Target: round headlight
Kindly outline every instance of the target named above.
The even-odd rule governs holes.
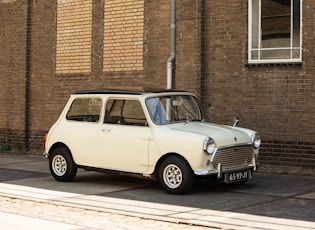
[[[251,141],[253,145],[255,148],[259,148],[261,144],[261,139],[259,135],[257,134],[253,134],[251,138]]]
[[[211,138],[209,137],[205,139],[203,146],[203,148],[206,154],[213,154],[217,151],[217,147],[215,141]]]

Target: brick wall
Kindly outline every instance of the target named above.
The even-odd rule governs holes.
[[[304,1],[303,14],[303,65],[272,65],[254,66],[246,65],[247,57],[247,1],[205,1],[204,37],[205,41],[203,73],[205,83],[204,92],[204,104],[210,104],[208,111],[214,122],[232,124],[233,117],[239,116],[241,126],[256,130],[261,134],[263,142],[260,154],[260,161],[265,164],[295,167],[299,166],[315,169],[315,133],[314,124],[311,120],[315,120],[315,96],[313,71],[314,73],[314,45],[313,38],[314,24],[311,19],[314,14],[314,1]]]
[[[176,45],[175,79],[173,79],[173,86],[176,88],[195,92],[199,96],[201,96],[201,56],[200,54],[202,49],[201,45],[201,22],[202,6],[201,1],[197,1],[196,5],[194,1],[177,1],[176,12],[176,37],[177,35]],[[169,0],[155,0],[146,2],[145,45],[145,71],[146,85],[164,88],[166,88],[166,63],[171,54],[170,45],[170,29],[171,4]]]
[[[29,144],[28,148],[34,151],[42,152],[43,138],[44,133],[47,132],[53,121],[57,119],[65,102],[67,96],[64,96],[62,83],[56,77],[56,72],[57,32],[57,23],[56,19],[57,9],[57,1],[53,0],[47,0],[43,1],[32,1],[31,10],[32,10],[31,25],[31,62],[29,94],[30,113],[29,114],[29,131],[28,140]]]
[[[104,71],[128,71],[143,70],[143,55],[144,33],[144,0],[132,1],[123,1],[111,0],[109,1],[105,1],[104,14],[104,54],[103,59]]]
[[[166,87],[166,62],[170,54],[170,0],[132,1],[105,1],[101,0],[75,1],[78,5],[69,0],[28,1],[0,2],[0,51],[0,98],[1,102],[0,125],[0,145],[9,142],[13,148],[24,146],[27,140],[30,149],[40,149],[42,144],[42,136],[58,117],[70,94],[76,90],[133,86]],[[303,65],[267,65],[259,66],[247,65],[247,1],[232,1],[198,0],[196,1],[177,1],[177,32],[176,63],[174,85],[177,88],[193,91],[201,98],[204,107],[215,123],[232,124],[234,116],[240,117],[240,126],[257,130],[263,139],[260,157],[262,163],[267,164],[308,167],[314,170],[315,160],[315,80],[313,75],[315,62],[314,28],[315,0],[303,0]],[[29,69],[29,87],[27,91],[26,73],[28,57],[31,65]],[[27,5],[31,1],[31,21],[27,23]],[[79,14],[75,9],[87,13],[79,19],[79,23],[72,19]],[[67,31],[68,24],[72,27],[78,26],[81,33]],[[76,53],[77,48],[74,41],[82,41],[82,52]],[[30,54],[27,55],[27,35],[30,35]],[[115,34],[119,31],[133,31],[133,36],[127,33],[123,35]],[[71,62],[63,61],[67,55],[71,55]],[[131,52],[124,51],[132,51],[134,60],[129,59]],[[68,40],[72,35],[75,40]],[[57,15],[63,12],[64,17]],[[31,30],[28,34],[27,27]]]
[[[13,1],[0,4],[0,20],[1,24],[0,35],[0,78],[1,82],[0,99],[1,104],[0,107],[0,139],[1,143],[15,143],[16,148],[21,148],[24,146],[25,128],[25,87],[26,83],[25,79],[26,69],[26,45],[27,23],[27,5],[25,1],[21,4]]]
[[[92,0],[57,0],[57,32],[56,55],[56,74],[82,73],[87,73],[91,72],[91,55],[92,33]]]

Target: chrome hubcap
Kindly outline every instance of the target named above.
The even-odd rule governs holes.
[[[183,178],[182,172],[180,168],[176,165],[175,164],[171,164],[166,167],[165,168],[163,174],[163,179],[166,185],[170,188],[176,188],[180,186],[182,182]]]
[[[52,164],[52,168],[54,172],[57,176],[62,176],[66,173],[67,169],[67,163],[65,159],[62,155],[56,155],[53,159]]]

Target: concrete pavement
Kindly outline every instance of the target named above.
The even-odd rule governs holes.
[[[60,205],[29,200],[11,198],[0,196],[0,200],[1,204],[0,209],[0,229],[17,230],[21,229],[26,230],[30,229],[35,230],[40,230],[44,229],[51,230],[59,229],[57,230],[95,229],[118,230],[122,229],[129,230],[137,229],[142,230],[157,229],[161,229],[165,230],[169,229],[198,230],[204,230],[209,228],[204,227],[179,224],[169,222],[159,221],[142,218],[116,214],[115,213],[103,212],[82,208]]]
[[[154,182],[91,172],[80,171],[74,182],[68,183],[57,182],[50,176],[47,159],[39,156],[12,154],[0,154],[0,200],[1,204],[0,213],[1,220],[0,229],[34,229],[38,226],[53,226],[62,229],[148,229],[153,227],[157,229],[258,229],[315,229],[315,177],[306,177],[266,174],[255,174],[253,181],[243,187],[237,187],[221,185],[209,185],[201,182],[193,193],[185,196],[176,196],[167,194]]]

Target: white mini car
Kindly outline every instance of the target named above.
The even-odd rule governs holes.
[[[248,181],[256,169],[256,162],[261,141],[260,136],[254,131],[247,129],[231,126],[219,125],[209,122],[208,118],[201,108],[194,94],[182,91],[170,90],[139,90],[135,91],[125,90],[87,90],[72,94],[61,115],[45,137],[45,150],[44,155],[49,158],[50,172],[57,181],[71,181],[75,176],[78,168],[100,171],[124,172],[158,179],[161,185],[168,193],[177,194],[184,194],[192,190],[196,177],[208,177],[213,176],[218,180],[231,183]]]

